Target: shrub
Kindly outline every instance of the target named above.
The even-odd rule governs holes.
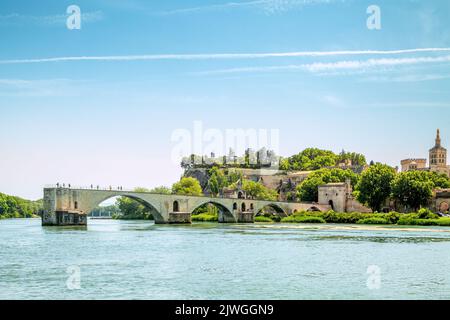
[[[274,222],[271,218],[264,216],[256,216],[254,220],[256,222],[270,223]]]
[[[374,217],[370,218],[368,218],[359,220],[357,223],[358,224],[378,224],[382,225],[391,224],[391,222],[386,219],[382,218]]]
[[[315,216],[306,216],[294,215],[282,219],[281,222],[286,223],[326,223],[326,222],[323,218]]]
[[[191,220],[197,222],[217,222],[218,220],[218,215],[203,214],[200,214],[196,215],[192,215]]]
[[[423,208],[418,211],[418,218],[421,219],[435,219],[439,218],[439,216],[435,214],[430,210],[426,208]]]
[[[399,220],[398,224],[401,225],[407,225],[426,226],[435,226],[439,225],[438,220],[436,219],[421,219],[407,218],[403,218]]]
[[[406,215],[399,220],[398,224],[401,225],[406,225],[425,226],[450,226],[450,218],[428,219],[422,219],[418,218],[418,214],[408,214],[410,215]]]

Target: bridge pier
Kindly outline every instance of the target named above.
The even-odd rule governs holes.
[[[172,212],[174,213],[169,213],[169,219],[168,223],[171,224],[191,224],[192,222],[191,213],[187,212]]]
[[[254,213],[252,212],[240,212],[238,215],[238,223],[254,223]]]

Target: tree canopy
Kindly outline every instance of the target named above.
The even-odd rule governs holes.
[[[229,171],[225,172],[221,169],[215,166],[209,170],[208,175],[209,177],[207,185],[212,196],[217,196],[222,193],[223,188],[228,187],[233,184],[240,180],[242,181],[243,177],[242,172]]]
[[[421,171],[409,171],[400,173],[396,176],[392,184],[392,195],[398,202],[415,210],[419,209],[422,206],[426,205],[431,198],[433,189],[436,187],[436,183],[440,185],[444,183],[444,180],[440,177],[431,172]]]
[[[156,187],[150,190],[151,193],[164,194],[171,194],[172,192],[173,191],[169,188],[165,186],[158,186],[160,187]]]
[[[325,184],[330,183],[344,182],[349,178],[353,187],[358,181],[358,176],[354,172],[349,169],[344,170],[336,168],[334,169],[321,169],[314,172],[309,175],[302,183],[297,186],[297,196],[301,201],[316,202],[318,201],[318,187]]]
[[[280,169],[283,170],[308,171],[316,170],[328,167],[333,167],[344,161],[348,160],[352,161],[352,165],[361,166],[366,165],[366,159],[364,155],[352,152],[347,152],[343,151],[338,155],[331,151],[314,148],[307,148],[296,155],[280,160]]]
[[[356,197],[358,201],[370,207],[375,212],[379,212],[383,204],[391,194],[391,184],[395,177],[396,173],[395,169],[387,165],[376,163],[378,164],[373,164],[361,174],[360,179],[356,187]]]
[[[248,194],[246,195],[254,199],[259,200],[276,201],[278,198],[278,193],[274,190],[268,188],[263,185],[263,184],[249,180],[244,180],[243,183],[243,190]]]
[[[203,192],[200,184],[198,180],[192,177],[183,177],[180,181],[174,184],[172,188],[172,193],[175,194],[181,195],[198,196],[202,196]]]
[[[19,197],[12,196],[0,193],[0,218],[21,218],[30,217],[40,214],[43,208],[43,200],[34,201],[26,200]]]

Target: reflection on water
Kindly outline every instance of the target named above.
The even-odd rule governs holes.
[[[88,227],[41,227],[39,220],[0,220],[0,299],[450,299],[450,276],[447,271],[450,263],[450,229],[439,227],[418,227],[331,225],[248,224],[229,224],[197,223],[190,226],[157,225],[147,221],[90,220]],[[368,290],[367,285],[367,267],[375,265],[381,268],[382,285],[380,290]],[[80,267],[81,290],[67,290],[68,267]]]

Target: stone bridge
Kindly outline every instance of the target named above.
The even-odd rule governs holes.
[[[164,194],[115,190],[80,189],[58,187],[44,188],[44,212],[42,218],[42,224],[59,226],[70,225],[87,225],[87,215],[105,200],[118,196],[131,198],[152,209],[156,224],[176,223],[191,223],[191,214],[198,208],[206,204],[212,204],[219,208],[219,222],[226,223],[253,223],[255,217],[262,209],[269,207],[274,209],[280,216],[287,216],[299,211],[327,211],[332,208],[328,205],[322,205],[310,203],[266,201],[247,199],[219,198]]]

